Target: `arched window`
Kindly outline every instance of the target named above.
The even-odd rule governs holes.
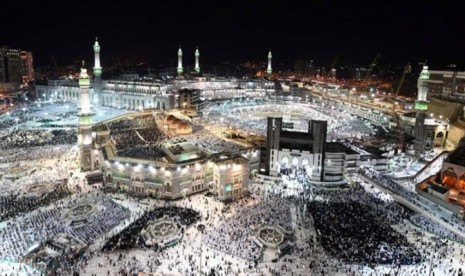
[[[304,166],[310,165],[309,164],[309,160],[307,158],[303,158],[302,161],[301,165]]]
[[[281,160],[281,163],[284,164],[289,164],[289,158],[287,156],[283,156]]]
[[[297,166],[299,165],[299,158],[295,157],[293,157],[292,160],[292,165]]]

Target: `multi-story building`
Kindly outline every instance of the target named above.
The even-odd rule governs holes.
[[[120,155],[114,142],[111,138],[111,131],[108,127],[114,119],[107,122],[101,122],[94,126],[93,131],[95,136],[92,153],[93,169],[101,169],[103,172],[105,187],[130,192],[155,196],[167,199],[174,199],[204,191],[209,190],[221,200],[230,200],[241,196],[248,191],[249,177],[258,162],[259,154],[253,150],[245,150],[236,154],[223,153],[208,155],[202,151],[188,140],[183,139],[167,140],[162,143],[161,148],[162,154],[156,158],[152,156],[146,159],[139,157],[131,157]],[[152,116],[151,111],[126,115],[124,118],[132,118],[135,122],[139,116]],[[115,121],[123,119],[123,117],[118,117]]]
[[[447,97],[448,96],[460,96],[465,97],[465,72],[449,71],[429,70],[429,77],[425,81],[425,86],[431,96],[439,95]]]
[[[17,49],[11,49],[7,47],[2,47],[0,50],[0,82],[5,83],[12,83],[16,82],[17,83],[21,82],[22,78],[21,70],[22,66],[21,62],[20,55],[21,50]]]
[[[178,108],[187,109],[187,110],[192,109],[198,109],[201,102],[200,98],[201,94],[201,91],[197,89],[181,89],[183,90],[179,90],[179,97]]]
[[[11,88],[18,87],[22,83],[30,81],[34,79],[33,62],[32,53],[28,51],[23,51],[19,49],[11,49],[5,46],[0,48],[0,85],[4,88]]]
[[[27,83],[34,80],[35,78],[33,64],[33,59],[32,52],[28,51],[22,51],[20,52],[20,56],[22,63],[22,81],[23,83]]]
[[[313,120],[309,121],[308,132],[295,132],[284,130],[283,118],[273,118],[269,117],[267,129],[267,147],[265,152],[262,153],[266,156],[261,160],[265,160],[264,168],[265,174],[275,176],[279,174],[282,169],[291,167],[304,168],[313,182],[334,182],[343,181],[345,173],[355,172],[359,166],[360,160],[360,154],[341,143],[333,142],[330,143],[326,142],[327,122]]]

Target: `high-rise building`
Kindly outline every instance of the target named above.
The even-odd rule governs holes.
[[[22,62],[20,56],[21,50],[17,49],[11,49],[7,47],[0,47],[0,83],[5,85],[10,84],[16,83],[18,84],[22,82]]]
[[[21,51],[20,54],[22,65],[21,72],[22,70],[22,81],[23,83],[27,83],[34,80],[35,78],[33,66],[33,59],[32,52],[28,51]]]
[[[451,71],[427,70],[428,78],[423,78],[423,85],[428,92],[429,96],[440,96],[444,98],[448,98],[455,99],[459,97],[465,98],[465,72]]]
[[[19,84],[28,82],[34,80],[33,59],[31,51],[23,51],[19,49],[11,49],[5,46],[0,48],[0,83],[3,86],[19,86]]]

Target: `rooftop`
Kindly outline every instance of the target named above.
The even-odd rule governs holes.
[[[199,148],[193,144],[189,142],[185,141],[181,142],[171,142],[167,141],[169,142],[164,143],[162,147],[163,152],[165,153],[172,162],[177,163],[194,160],[200,158],[202,154]]]
[[[346,146],[341,143],[337,142],[327,142],[326,145],[326,152],[331,153],[340,153],[342,152],[348,154],[358,154],[356,151]]]

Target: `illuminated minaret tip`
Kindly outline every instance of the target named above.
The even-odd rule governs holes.
[[[427,110],[428,106],[427,93],[428,95],[428,85],[427,81],[428,81],[430,75],[428,70],[428,66],[424,65],[420,74],[417,84],[418,93],[417,95],[417,99],[415,103],[415,109],[420,110]]]
[[[272,72],[271,61],[272,63],[272,56],[271,49],[268,54],[268,64],[267,69],[266,71],[269,76]]]
[[[179,75],[183,73],[182,58],[183,54],[182,51],[181,46],[179,46],[178,55],[178,63],[177,72]]]
[[[82,65],[80,73],[78,79],[79,79],[80,97],[81,112],[80,115],[84,115],[91,114],[90,109],[90,99],[89,95],[90,79],[86,69],[84,61],[82,61]]]
[[[194,70],[199,73],[200,72],[199,59],[200,54],[198,48],[199,47],[196,47],[195,56],[195,66]]]
[[[93,68],[95,76],[100,77],[102,72],[102,68],[100,64],[100,45],[99,45],[97,37],[96,38],[95,42],[93,46],[94,52],[94,68]]]

